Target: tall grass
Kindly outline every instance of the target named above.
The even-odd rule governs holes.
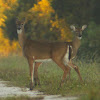
[[[78,62],[74,62],[79,66],[82,77],[84,82],[81,84],[76,73],[72,68],[71,73],[71,81],[67,80],[64,84],[63,87],[58,90],[59,86],[59,84],[61,80],[63,73],[63,72],[56,64],[52,62],[44,63],[40,66],[38,70],[41,86],[38,86],[34,88],[42,91],[47,94],[59,94],[71,96],[77,96],[85,94],[87,94],[91,91],[97,91],[97,93],[99,92],[100,88],[100,73],[99,75],[100,69],[100,63],[95,62],[89,63],[87,63],[83,61],[76,61]],[[29,76],[29,70],[28,66],[27,61],[25,58],[17,56],[13,56],[13,57],[0,58],[0,79],[7,80],[7,81],[11,81],[12,85],[23,87],[27,87],[29,88],[30,77]]]

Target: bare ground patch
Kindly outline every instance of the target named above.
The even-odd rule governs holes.
[[[10,86],[7,86],[7,81],[4,81],[0,80],[0,98],[4,97],[4,98],[8,97],[19,96],[27,96],[37,98],[42,98],[39,100],[75,100],[78,98],[76,97],[63,97],[59,95],[44,95],[43,92],[39,92],[38,90],[31,91],[27,88],[22,88]]]

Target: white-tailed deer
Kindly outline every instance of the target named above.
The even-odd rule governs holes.
[[[35,85],[40,84],[38,77],[38,71],[37,73],[39,65],[44,61],[46,61],[53,60],[64,72],[62,79],[61,84],[62,85],[66,77],[68,72],[69,72],[71,66],[72,67],[75,69],[79,76],[80,80],[82,80],[78,67],[71,63],[72,58],[75,56],[80,45],[80,39],[82,30],[83,30],[87,27],[85,26],[83,26],[81,30],[80,28],[79,33],[75,27],[73,26],[71,26],[71,30],[72,28],[75,32],[76,30],[76,36],[74,40],[72,40],[74,41],[69,43],[65,42],[45,42],[41,41],[29,40],[27,39],[24,33],[25,32],[24,29],[25,21],[19,21],[17,18],[16,22],[17,30],[18,35],[19,43],[22,48],[24,56],[26,57],[29,65],[30,71],[31,81],[30,86],[30,90],[32,90],[34,86]],[[34,68],[33,70],[33,66],[34,64]],[[68,67],[69,65],[70,67]],[[34,69],[34,73],[33,71]]]
[[[76,28],[74,25],[72,25],[70,27],[73,31],[75,34],[73,41],[71,42],[72,45],[70,47],[73,48],[71,49],[72,51],[71,51],[71,57],[70,57],[70,61],[68,62],[68,64],[67,64],[69,67],[74,68],[76,72],[78,73],[79,77],[82,82],[82,78],[81,78],[80,72],[79,72],[78,66],[75,65],[75,64],[72,63],[73,58],[75,58],[81,43],[81,39],[82,39],[82,31],[87,27],[87,25],[83,25],[82,28]],[[70,71],[69,71],[69,77],[70,77]],[[72,47],[71,47],[72,46]]]

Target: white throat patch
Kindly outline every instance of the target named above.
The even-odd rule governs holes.
[[[79,37],[77,38],[81,40],[82,38],[83,37]]]
[[[22,29],[16,31],[18,32],[16,33],[21,34],[22,33]]]

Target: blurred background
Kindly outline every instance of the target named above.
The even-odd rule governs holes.
[[[40,40],[59,41],[72,41],[73,37],[73,35],[69,27],[72,24],[77,25],[75,26],[80,27],[85,24],[89,25],[88,26],[87,28],[83,33],[83,37],[81,46],[78,53],[78,58],[80,59],[84,59],[84,58],[88,61],[96,59],[100,58],[100,32],[100,12],[99,14],[100,8],[100,0],[53,0],[0,0],[0,56],[6,56],[14,54],[17,54],[21,55],[21,49],[19,45],[17,35],[15,22],[18,17],[20,20],[24,18],[26,19],[25,32],[26,36],[29,38],[36,40]]]

